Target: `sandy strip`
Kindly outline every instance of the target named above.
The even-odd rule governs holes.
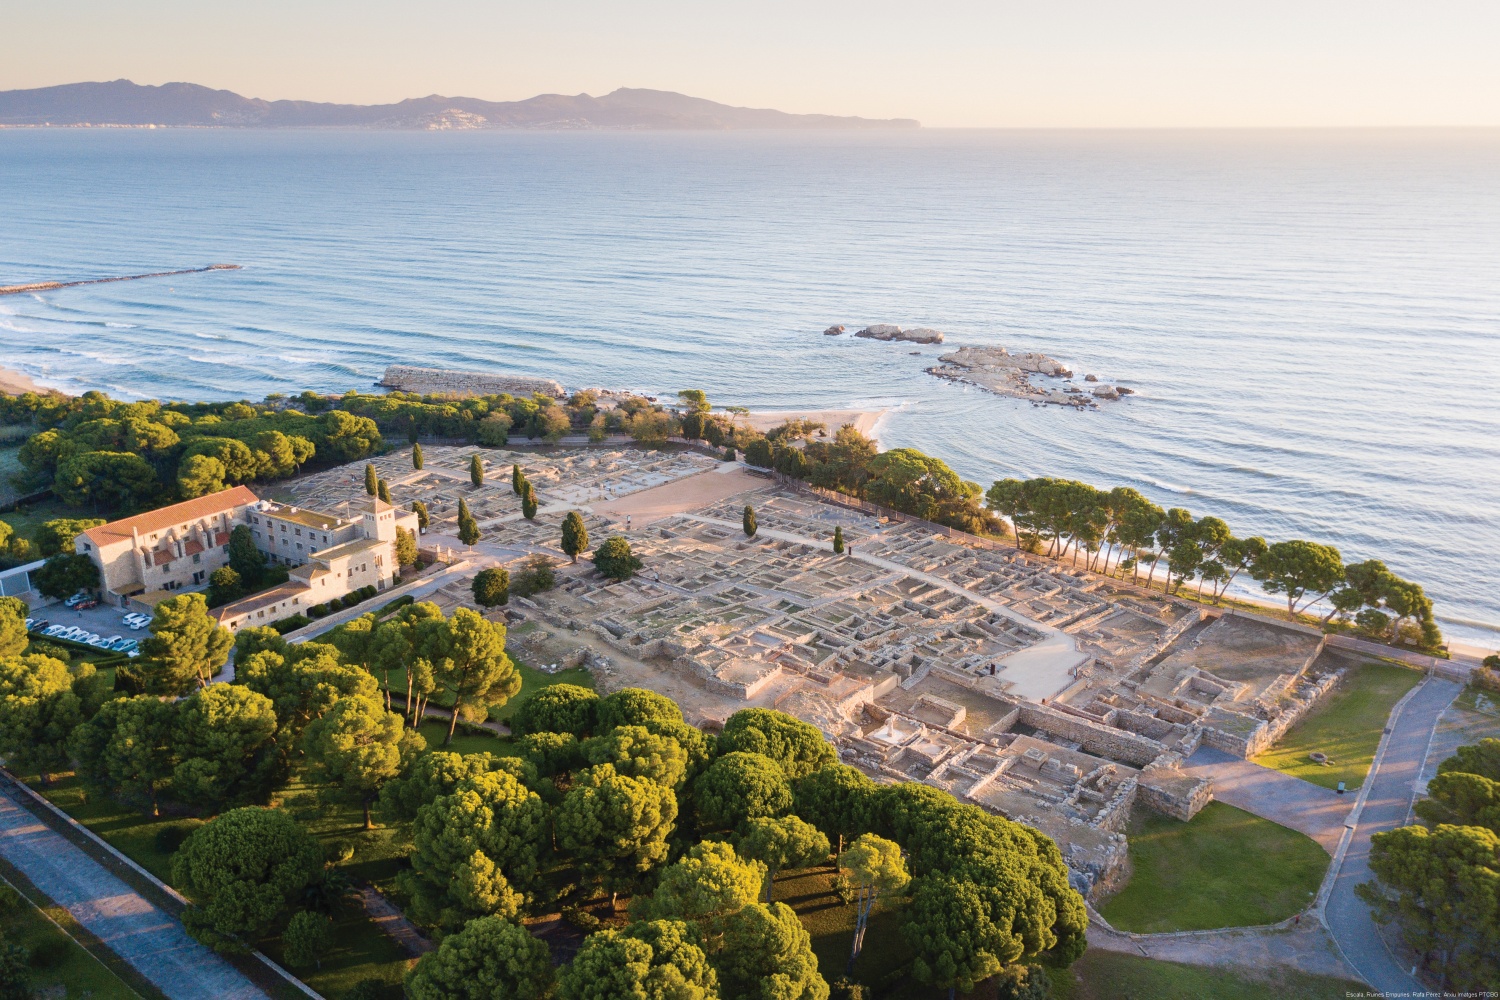
[[[28,392],[45,393],[55,391],[36,384],[28,375],[0,366],[0,393],[18,395]]]
[[[739,419],[747,421],[752,428],[764,433],[787,421],[799,418],[826,425],[830,438],[843,424],[853,424],[857,430],[868,436],[872,434],[876,425],[887,410],[826,409],[822,410],[781,410],[753,412]]]
[[[750,474],[740,467],[735,467],[730,471],[709,470],[677,481],[605,501],[594,503],[590,509],[597,515],[621,521],[629,514],[633,528],[699,508],[742,492],[766,487],[772,480]]]

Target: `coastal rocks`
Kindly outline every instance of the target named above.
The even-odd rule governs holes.
[[[904,330],[898,326],[887,324],[874,324],[856,332],[855,337],[885,341],[900,341],[924,344],[939,344],[943,342],[944,336],[940,331],[928,328],[913,328]]]
[[[836,324],[826,329],[823,332],[825,336],[838,336],[843,334],[846,328],[840,324]]]
[[[1095,400],[1117,400],[1129,391],[1102,384],[1088,392],[1070,385],[1060,390],[1046,388],[1033,384],[1032,377],[1038,375],[1071,380],[1073,373],[1060,362],[1036,351],[1012,355],[1005,347],[963,347],[939,357],[942,364],[926,369],[929,373],[941,378],[976,386],[999,395],[1029,400],[1036,404],[1054,404],[1085,408],[1096,407]],[[1085,382],[1099,382],[1098,376],[1085,375]]]
[[[524,397],[538,392],[559,400],[565,395],[564,387],[554,380],[527,376],[494,374],[393,365],[388,367],[378,386],[427,395],[445,395],[460,396],[508,394]]]

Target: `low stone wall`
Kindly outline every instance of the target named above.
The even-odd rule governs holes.
[[[1161,743],[1123,730],[1103,725],[1044,706],[1025,703],[1018,706],[1021,722],[1038,730],[1059,736],[1078,743],[1084,751],[1095,756],[1113,759],[1138,767],[1144,766],[1157,758],[1166,749]]]
[[[534,393],[541,393],[560,400],[565,394],[564,386],[554,380],[529,376],[505,375],[393,365],[388,367],[379,384],[388,388],[427,395],[449,395],[460,396],[509,394],[517,396],[529,396]]]

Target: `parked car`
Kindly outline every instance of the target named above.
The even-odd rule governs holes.
[[[111,644],[110,648],[117,652],[128,652],[134,650],[138,647],[138,640],[131,638],[122,638]]]
[[[131,628],[135,628],[142,627],[150,623],[152,617],[138,612],[131,612],[124,615],[122,619],[122,623]]]
[[[81,611],[94,608],[99,606],[99,601],[89,598],[75,605],[73,609]]]
[[[42,632],[43,635],[50,637],[56,637],[60,636],[62,632],[66,631],[66,626],[58,624],[45,628]]]
[[[27,618],[25,624],[27,632],[34,631],[41,631],[47,628],[51,624],[49,620],[33,618]]]
[[[69,608],[75,608],[83,602],[89,599],[89,595],[85,592],[78,592],[65,600],[64,605]]]

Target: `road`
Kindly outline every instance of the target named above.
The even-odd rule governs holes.
[[[0,855],[24,874],[38,890],[67,911],[83,926],[173,1000],[262,1000],[269,996],[222,958],[190,937],[177,918],[149,902],[11,797],[26,794],[7,785],[0,797]]]
[[[1355,886],[1372,878],[1368,864],[1371,835],[1404,825],[1437,718],[1463,689],[1458,683],[1429,677],[1408,701],[1392,725],[1384,755],[1367,780],[1368,792],[1326,905],[1324,920],[1347,961],[1374,990],[1388,994],[1404,994],[1423,989],[1407,968],[1397,961],[1378,934],[1368,906],[1354,894]]]

